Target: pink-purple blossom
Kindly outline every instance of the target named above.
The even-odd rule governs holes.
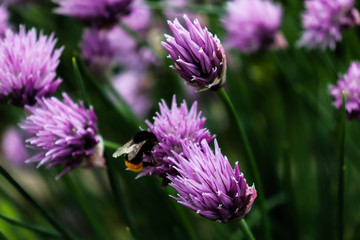
[[[299,42],[299,46],[305,46],[309,48],[316,48],[327,49],[325,48],[335,49],[336,43],[342,39],[342,33],[344,29],[360,24],[360,16],[358,11],[354,7],[354,0],[307,0],[305,3],[305,10],[302,16],[304,31]]]
[[[209,131],[204,126],[205,122],[205,118],[201,116],[201,112],[197,112],[197,104],[195,101],[189,110],[185,101],[178,107],[175,96],[174,95],[170,109],[163,100],[159,105],[161,110],[159,111],[154,118],[154,123],[146,122],[149,128],[148,131],[152,132],[156,137],[160,143],[152,150],[152,159],[144,159],[144,161],[155,162],[154,166],[150,166],[144,167],[143,173],[140,173],[138,177],[153,174],[160,178],[163,178],[163,185],[166,186],[168,182],[167,175],[175,175],[177,174],[173,166],[173,162],[168,158],[172,157],[174,152],[181,154],[183,150],[182,148],[181,141],[186,139],[187,140],[199,144],[204,139],[208,142],[212,141],[214,137],[210,135]]]
[[[47,36],[41,33],[38,35],[35,28],[27,31],[24,26],[20,26],[19,32],[15,33],[10,30],[6,30],[6,35],[4,39],[0,40],[0,102],[5,103],[10,103],[19,106],[35,104],[37,98],[52,96],[61,82],[60,78],[56,77],[56,69],[59,63],[59,58],[62,52],[63,48],[55,49],[56,40],[53,34]]]
[[[9,18],[9,14],[5,6],[1,5],[0,6],[0,38],[4,38],[6,30],[10,28],[9,24],[8,23]]]
[[[29,156],[29,154],[25,146],[25,134],[19,129],[13,126],[14,127],[11,127],[7,128],[2,137],[1,142],[1,148],[5,158],[9,161],[8,162],[19,167],[21,167],[25,166],[25,161]]]
[[[169,26],[174,36],[172,36],[165,34],[166,42],[162,42],[162,44],[169,54],[169,58],[175,63],[171,67],[185,80],[187,84],[195,87],[201,90],[209,89],[216,90],[222,87],[226,79],[226,59],[225,52],[217,36],[209,32],[207,28],[203,29],[196,18],[192,23],[186,14],[183,17],[186,23],[187,29],[183,27],[176,18],[173,22],[168,21]]]
[[[211,149],[207,141],[203,139],[200,144],[189,141],[182,141],[183,154],[174,153],[170,160],[178,173],[177,175],[169,175],[168,177],[171,183],[169,185],[176,189],[178,193],[175,198],[178,202],[196,212],[196,213],[209,219],[221,222],[226,222],[230,220],[241,220],[250,210],[257,194],[254,186],[249,187],[244,176],[240,171],[238,163],[235,163],[235,169],[232,168],[227,158],[223,156],[215,139],[215,154]]]
[[[342,108],[342,92],[345,91],[346,107],[346,111],[348,119],[360,119],[360,62],[352,62],[346,74],[340,77],[336,85],[330,85],[329,90],[330,88],[330,93],[334,100],[334,104],[336,108]]]
[[[26,163],[34,162],[38,162],[38,167],[46,164],[49,168],[56,165],[64,165],[64,170],[56,177],[58,178],[75,168],[81,165],[85,167],[91,167],[104,166],[104,160],[102,156],[103,148],[101,138],[98,134],[97,119],[95,114],[92,108],[86,109],[82,103],[76,104],[64,93],[64,101],[62,102],[55,97],[38,99],[38,104],[35,106],[26,106],[26,109],[29,114],[24,122],[20,123],[20,127],[28,132],[30,136],[26,141],[29,147],[37,150],[40,152],[27,160]]]
[[[127,15],[131,12],[131,5],[134,0],[52,0],[60,6],[54,10],[59,14],[70,16],[84,20],[92,23],[97,26],[106,26],[116,24],[120,17]]]
[[[287,44],[286,40],[280,32],[282,17],[282,10],[281,6],[270,1],[266,0],[234,0],[227,3],[226,8],[227,12],[225,17],[223,23],[227,31],[227,36],[226,45],[227,47],[236,49],[244,53],[249,53],[269,48],[284,48]]]

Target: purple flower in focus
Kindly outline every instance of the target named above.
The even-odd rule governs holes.
[[[331,96],[334,98],[334,103],[335,107],[341,109],[342,107],[342,92],[345,91],[346,101],[346,111],[348,119],[360,119],[360,62],[352,62],[346,74],[339,79],[336,85],[331,85],[329,86]]]
[[[222,87],[226,79],[226,58],[224,50],[217,36],[214,37],[206,28],[202,29],[201,25],[197,19],[192,23],[188,17],[184,14],[184,18],[188,29],[185,29],[176,18],[173,22],[168,21],[169,26],[174,36],[172,36],[165,34],[166,40],[168,42],[162,42],[162,44],[169,54],[169,58],[176,64],[171,66],[186,82],[187,84],[203,90],[208,89],[216,90]]]
[[[54,0],[52,1],[60,5],[55,11],[59,14],[66,15],[81,19],[92,23],[98,26],[104,26],[116,24],[120,17],[127,15],[131,12],[131,4],[134,0]]]
[[[115,88],[138,117],[144,117],[152,105],[151,104],[151,100],[149,96],[150,84],[149,79],[147,79],[145,72],[139,71],[133,71],[129,70],[121,73],[122,74],[116,75],[113,79],[113,84]]]
[[[0,5],[0,38],[4,38],[6,30],[10,28],[8,24],[9,14],[6,8],[2,5]]]
[[[102,156],[103,148],[100,137],[98,136],[97,119],[92,107],[88,111],[81,102],[79,106],[75,103],[64,93],[64,102],[59,101],[56,97],[38,99],[38,106],[26,106],[26,109],[30,114],[20,126],[33,136],[26,140],[30,147],[39,150],[40,152],[25,162],[39,162],[38,167],[45,164],[49,167],[61,164],[64,165],[64,170],[56,177],[59,178],[76,167],[82,165],[85,167],[100,167],[104,166],[104,160]]]
[[[215,141],[215,154],[210,148],[206,140],[202,140],[200,145],[190,142],[182,141],[183,154],[181,155],[174,153],[175,158],[170,158],[178,174],[175,176],[169,175],[168,177],[171,182],[169,185],[175,188],[178,192],[177,197],[174,197],[178,202],[194,211],[198,214],[212,220],[223,222],[230,220],[241,220],[250,210],[257,194],[254,186],[249,187],[243,175],[239,169],[238,163],[235,164],[235,169],[232,168],[228,160],[221,152],[216,140]]]
[[[152,159],[147,159],[145,155],[144,163],[147,161],[151,163],[155,162],[155,166],[150,166],[144,167],[144,171],[137,176],[140,177],[146,175],[154,174],[158,177],[163,179],[163,187],[168,184],[167,174],[176,175],[177,173],[173,167],[173,162],[168,158],[172,157],[174,152],[181,154],[183,151],[181,143],[182,140],[187,140],[199,144],[204,138],[207,142],[211,142],[214,137],[210,135],[209,131],[204,126],[205,118],[200,115],[202,114],[197,112],[197,104],[195,101],[189,111],[185,102],[185,100],[179,108],[176,102],[176,98],[174,95],[170,110],[164,101],[159,104],[160,108],[160,112],[155,115],[153,124],[148,121],[147,122],[149,129],[148,131],[152,132],[156,137],[160,143],[152,150]]]
[[[275,48],[281,48],[286,47],[287,43],[280,30],[282,15],[282,10],[281,6],[266,0],[235,0],[227,3],[227,15],[223,22],[228,34],[226,46],[227,45],[232,48],[234,48],[244,53],[249,53],[268,48],[270,47]]]
[[[54,49],[56,42],[53,33],[48,37],[40,33],[38,38],[35,28],[31,29],[27,33],[24,26],[20,26],[19,33],[14,33],[10,30],[6,31],[6,35],[4,39],[0,40],[0,102],[4,103],[8,102],[17,106],[32,105],[36,103],[36,98],[49,97],[54,93],[61,82],[61,78],[56,78],[56,69],[59,63],[59,58],[63,49]]]
[[[308,0],[304,3],[306,9],[302,16],[304,32],[299,42],[299,46],[305,46],[309,48],[314,48],[319,47],[325,50],[328,46],[331,49],[335,49],[336,42],[340,41],[342,38],[342,31],[346,28],[360,24],[360,19],[359,12],[354,7],[354,0]]]
[[[14,127],[9,127],[5,132],[2,138],[1,144],[2,150],[6,159],[11,163],[17,166],[21,167],[25,165],[25,161],[28,157],[28,153],[26,148],[25,147],[25,138],[24,134],[22,134],[20,130]]]

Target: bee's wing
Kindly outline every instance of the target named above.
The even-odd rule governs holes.
[[[146,140],[145,140],[141,142],[136,144],[134,144],[130,147],[132,148],[130,152],[128,152],[128,157],[127,155],[128,161],[129,161],[133,160],[139,152],[140,150],[146,142]]]
[[[112,156],[115,158],[116,158],[124,154],[127,154],[134,150],[135,145],[133,144],[133,140],[131,140],[119,148],[114,152]]]

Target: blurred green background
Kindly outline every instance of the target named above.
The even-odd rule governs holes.
[[[301,34],[301,13],[303,9],[303,1],[284,0],[279,2],[284,8],[282,30],[289,44],[287,49],[275,51],[265,51],[250,55],[243,55],[235,51],[227,52],[228,66],[226,89],[243,121],[260,171],[271,221],[273,239],[337,239],[337,194],[339,150],[339,135],[341,112],[333,107],[327,86],[335,83],[339,75],[345,73],[351,61],[358,60],[360,56],[359,39],[360,27],[344,31],[343,38],[334,51],[325,51],[300,49],[295,45]],[[122,159],[111,158],[113,150],[106,149],[105,155],[109,162],[108,169],[97,169],[85,170],[78,168],[56,182],[55,177],[60,169],[36,168],[35,164],[30,164],[25,168],[19,168],[0,156],[0,162],[38,201],[41,205],[75,236],[81,239],[242,239],[243,235],[236,221],[223,224],[205,219],[177,203],[168,194],[177,194],[169,187],[163,190],[160,180],[149,176],[134,180],[137,174],[126,170]],[[237,161],[249,184],[253,182],[242,141],[236,130],[235,121],[230,118],[216,93],[206,92],[187,94],[182,80],[168,66],[172,64],[159,44],[164,32],[169,32],[161,8],[152,9],[153,39],[147,39],[159,52],[161,58],[148,74],[153,84],[151,92],[153,106],[146,119],[151,120],[158,108],[158,103],[162,98],[169,104],[173,94],[177,95],[178,102],[185,98],[189,107],[196,99],[203,114],[207,119],[206,126],[217,138],[222,151],[229,159],[232,165]],[[84,26],[80,21],[52,13],[55,4],[45,1],[34,4],[23,4],[9,8],[12,25],[25,24],[28,29],[33,26],[47,34],[54,32],[58,40],[58,46],[65,46],[57,72],[64,81],[55,94],[60,97],[62,91],[66,91],[75,99],[81,99],[81,94],[74,76],[71,58],[79,55],[79,46]],[[345,159],[346,163],[345,182],[345,239],[356,239],[360,234],[360,189],[359,185],[360,155],[360,124],[355,120],[346,124]],[[83,65],[80,69],[83,74],[86,89],[99,120],[99,128],[104,138],[122,144],[129,140],[138,130],[136,124],[127,122],[94,83],[88,77]],[[45,219],[6,181],[0,176],[0,215],[58,234]],[[53,238],[11,224],[0,218],[0,231],[9,239],[49,239]],[[0,105],[0,134],[8,127],[15,125],[24,118],[22,111],[10,105]],[[223,10],[215,13],[204,8],[198,14],[203,16],[209,30],[221,39],[225,39],[225,32],[221,22]],[[255,237],[262,240],[262,228],[258,204],[255,199],[254,206],[245,218]],[[107,172],[111,166],[115,183],[119,183],[121,199],[113,197]],[[225,1],[204,1],[193,1],[192,5],[210,4],[221,9]],[[134,231],[132,236],[128,228],[130,222]]]

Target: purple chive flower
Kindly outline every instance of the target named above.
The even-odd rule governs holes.
[[[18,128],[14,127],[9,127],[5,132],[3,135],[1,143],[1,147],[5,157],[8,161],[10,163],[19,167],[24,167],[25,165],[25,161],[28,157],[29,155],[27,150],[25,147],[25,137],[24,135]]]
[[[150,85],[149,79],[147,79],[146,73],[141,71],[135,71],[129,70],[116,75],[113,79],[113,84],[115,88],[127,103],[137,116],[144,117],[151,107],[151,100],[149,95]]]
[[[92,108],[87,110],[81,102],[79,105],[75,103],[64,93],[64,102],[59,101],[56,97],[38,99],[38,106],[26,106],[26,109],[30,114],[21,125],[19,126],[33,136],[26,140],[30,148],[38,149],[40,152],[26,161],[27,163],[32,162],[39,162],[38,167],[45,164],[49,167],[62,164],[65,168],[57,177],[57,179],[70,171],[76,167],[82,165],[85,167],[100,167],[104,166],[104,160],[102,157],[103,145],[102,147],[101,139],[98,135],[97,120],[96,116]]]
[[[285,39],[280,32],[281,21],[282,17],[282,10],[281,6],[266,0],[235,0],[227,3],[227,15],[223,22],[225,27],[227,30],[227,40],[226,45],[231,48],[235,48],[244,53],[249,53],[269,48],[281,48],[286,47],[287,44]]]
[[[360,62],[352,62],[346,74],[339,79],[336,85],[331,85],[329,86],[331,96],[334,98],[334,103],[335,107],[341,109],[342,107],[342,92],[345,91],[346,103],[346,110],[347,116],[349,120],[354,119],[360,119]]]
[[[8,24],[9,14],[6,8],[2,5],[0,5],[0,38],[4,38],[6,30],[10,28]]]
[[[95,73],[102,73],[108,71],[114,66],[121,66],[122,68],[135,69],[144,69],[152,62],[154,62],[154,57],[150,50],[147,48],[139,46],[132,36],[129,36],[123,29],[118,26],[115,26],[109,29],[86,29],[83,36],[83,41],[81,45],[82,54],[90,69]],[[129,27],[136,32],[145,38],[150,24],[150,10],[144,5],[143,1],[138,0],[134,2],[134,7],[132,12],[121,20]]]
[[[90,22],[98,26],[111,25],[116,24],[120,17],[128,15],[131,11],[131,4],[134,0],[54,0],[52,1],[60,5],[55,11],[55,12],[59,14],[71,16],[77,18]]]
[[[59,63],[59,58],[63,48],[53,50],[57,41],[52,33],[49,37],[40,33],[38,38],[35,28],[31,29],[27,33],[24,26],[20,26],[19,33],[14,33],[10,30],[6,30],[6,35],[4,39],[0,40],[0,102],[5,103],[7,102],[19,106],[35,104],[36,98],[49,97],[54,93],[61,82],[61,78],[56,78],[56,69]]]
[[[331,49],[335,49],[336,42],[340,41],[342,38],[342,31],[347,28],[360,24],[360,19],[359,12],[354,7],[354,0],[307,0],[305,3],[305,11],[302,16],[304,31],[298,44],[301,46],[305,46],[309,48],[314,48],[319,47],[324,50],[328,47]]]
[[[189,142],[182,142],[183,156],[174,152],[174,158],[170,158],[176,170],[179,174],[175,176],[169,175],[170,185],[178,191],[177,197],[174,197],[178,202],[194,211],[198,214],[212,220],[223,222],[230,220],[241,220],[250,210],[257,194],[254,186],[249,187],[243,175],[239,169],[238,163],[235,164],[235,169],[232,168],[227,158],[223,156],[215,139],[215,154],[210,148],[206,140],[202,140],[200,145]]]
[[[205,27],[203,30],[198,20],[194,19],[193,24],[185,14],[183,17],[187,26],[187,30],[182,26],[176,18],[173,22],[168,21],[169,26],[174,36],[175,37],[165,34],[166,40],[168,42],[162,42],[162,44],[169,54],[169,58],[176,64],[171,66],[186,82],[187,84],[203,90],[207,89],[216,90],[222,87],[226,79],[226,59],[224,50],[219,40],[216,35],[214,37]]]
[[[187,140],[199,144],[204,138],[207,142],[211,142],[214,136],[211,136],[208,130],[204,128],[205,118],[201,116],[201,112],[197,112],[197,104],[195,101],[189,111],[185,102],[185,101],[178,107],[176,102],[176,98],[174,95],[170,110],[164,101],[159,104],[160,108],[160,112],[155,115],[153,124],[148,121],[147,122],[149,129],[158,139],[159,143],[152,151],[152,159],[144,159],[145,163],[147,161],[151,163],[155,162],[155,166],[145,166],[143,172],[138,175],[138,177],[146,175],[154,174],[158,177],[163,179],[163,186],[168,185],[168,180],[166,177],[168,174],[173,175],[177,174],[173,166],[173,162],[168,158],[172,157],[174,152],[181,154],[183,150],[182,148],[181,141],[186,139]]]

